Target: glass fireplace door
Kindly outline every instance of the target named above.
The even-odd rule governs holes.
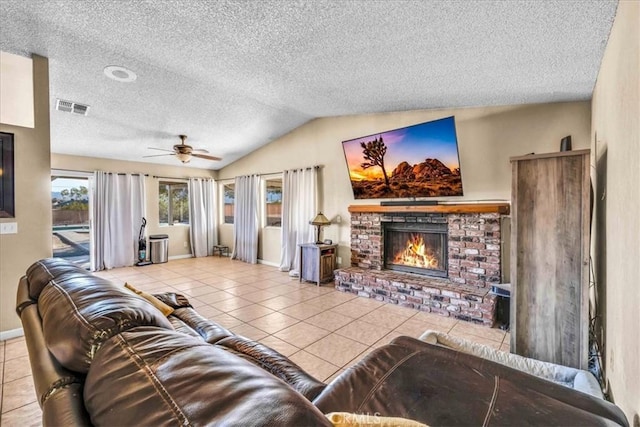
[[[416,227],[389,226],[385,228],[384,240],[385,256],[385,268],[440,277],[447,277],[446,257],[447,251],[447,235],[446,230],[421,230]]]

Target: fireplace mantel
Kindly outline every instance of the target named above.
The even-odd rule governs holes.
[[[506,203],[477,203],[455,204],[419,205],[405,205],[391,206],[369,205],[350,205],[347,210],[351,213],[400,213],[404,212],[411,213],[419,212],[426,213],[460,214],[479,213],[495,213],[508,215],[510,211],[510,204]]]

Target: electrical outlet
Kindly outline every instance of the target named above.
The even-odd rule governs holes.
[[[5,223],[1,223],[0,226],[0,234],[17,234],[18,230],[18,224],[15,222],[9,222]]]
[[[188,247],[186,240],[183,245],[185,249],[186,247],[187,249],[187,245]]]
[[[341,257],[337,257],[336,260],[337,260],[337,264],[340,265],[342,264],[342,260]]]

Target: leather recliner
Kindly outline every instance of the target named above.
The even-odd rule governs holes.
[[[176,309],[168,318],[144,299],[129,291],[61,260],[50,259],[33,264],[19,283],[17,309],[23,322],[36,390],[43,413],[43,425],[214,425],[328,425],[328,419],[310,402],[325,386],[282,355],[266,347],[238,336],[199,315],[184,297],[174,294],[159,295],[160,299]]]
[[[431,425],[628,425],[625,416],[614,404],[486,360],[403,336],[370,353],[327,385],[315,379],[286,357],[259,343],[237,335],[198,314],[182,295],[171,293],[155,295],[175,310],[167,317],[143,298],[62,260],[48,259],[33,263],[18,285],[17,310],[23,324],[36,391],[43,414],[43,425],[136,425],[313,426],[332,425],[324,415],[330,412],[346,412],[374,417],[387,416],[410,418]]]

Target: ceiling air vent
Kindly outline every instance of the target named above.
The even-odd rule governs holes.
[[[90,106],[74,102],[58,99],[57,98],[56,105],[56,110],[69,113],[78,114],[83,116],[87,116],[89,107]]]

